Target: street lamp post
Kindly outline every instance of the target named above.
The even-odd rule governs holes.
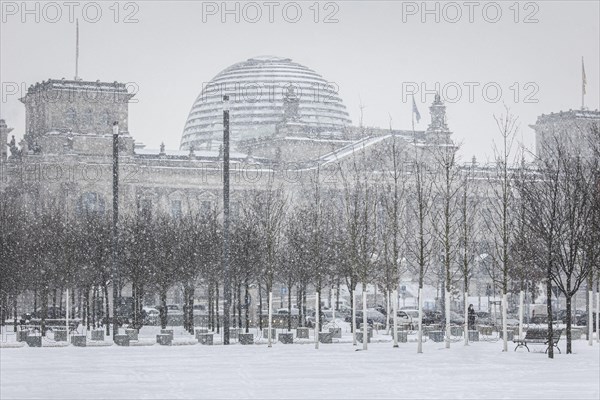
[[[229,220],[230,216],[229,197],[229,144],[230,140],[229,123],[229,96],[224,94],[223,99],[223,201],[224,205],[223,246],[222,265],[224,276],[224,299],[223,322],[223,341],[224,345],[228,345],[230,340],[230,289],[229,240]]]
[[[118,161],[119,153],[118,143],[119,133],[118,121],[113,122],[113,202],[112,235],[112,239],[111,243],[112,247],[112,262],[113,304],[112,310],[113,318],[113,341],[118,332],[117,312],[118,292],[118,215],[119,211],[118,184],[118,172],[119,165]]]

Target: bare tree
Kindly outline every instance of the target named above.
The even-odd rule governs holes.
[[[419,287],[418,300],[419,317],[418,327],[417,353],[422,353],[422,345],[423,331],[422,327],[423,307],[423,289],[427,272],[430,264],[433,244],[433,231],[431,217],[431,213],[433,205],[433,181],[429,170],[427,164],[418,148],[415,153],[415,157],[412,162],[412,184],[409,188],[409,197],[408,220],[413,222],[410,229],[416,233],[407,238],[407,253],[410,264],[416,267]]]
[[[501,141],[499,146],[494,145],[495,169],[489,178],[489,189],[491,194],[488,198],[489,206],[485,208],[487,214],[485,219],[487,227],[493,238],[494,248],[492,254],[495,266],[501,270],[502,313],[503,352],[508,350],[507,318],[507,296],[509,288],[509,280],[511,261],[511,251],[515,219],[515,202],[514,193],[515,178],[512,166],[517,165],[519,158],[516,152],[516,134],[518,130],[517,118],[506,108],[504,114],[494,118],[499,132]]]

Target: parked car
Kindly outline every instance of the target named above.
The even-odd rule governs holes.
[[[194,304],[193,309],[194,312],[206,312],[206,306],[201,304]]]
[[[367,324],[372,325],[375,323],[384,325],[386,321],[386,316],[374,309],[367,309]],[[356,311],[356,317],[357,325],[361,323],[363,319],[363,313],[361,309],[360,311]],[[352,322],[352,317],[351,315],[347,317],[345,319],[346,322]]]
[[[429,311],[424,311],[422,319],[422,323],[425,325],[438,324],[442,322],[443,318],[442,313],[439,311],[435,310],[431,310]]]
[[[275,314],[282,315],[288,315],[290,310],[287,309],[289,308],[279,308]],[[299,311],[298,308],[292,307],[291,310],[291,315],[293,316],[297,316],[299,315]]]
[[[61,319],[66,317],[66,312],[63,308],[62,310],[58,307],[48,306],[47,311],[47,319]],[[35,312],[31,312],[22,314],[21,319],[28,321],[32,319],[40,319],[42,316],[42,311],[43,310],[39,309]],[[73,315],[73,313],[70,314]]]
[[[382,305],[378,304],[374,309],[384,315],[387,315],[387,311],[385,307]]]
[[[178,313],[182,312],[182,311],[179,305],[173,304],[168,304],[167,307],[167,313]]]
[[[142,318],[144,325],[154,325],[158,324],[160,316],[159,310],[153,307],[143,307],[142,310]]]
[[[325,310],[321,309],[321,320],[323,324],[330,322],[333,320],[333,314],[331,310]],[[308,327],[314,327],[315,325],[315,316],[316,314],[314,310],[307,310],[306,323]]]
[[[418,322],[418,310],[399,310],[397,314],[398,325],[407,327],[412,330],[417,324]],[[390,316],[389,321],[390,325],[393,324],[393,317]],[[416,311],[416,315],[411,312]],[[414,320],[413,318],[414,315]]]
[[[406,310],[401,310],[410,316],[411,317],[411,321],[413,325],[416,325],[418,321],[419,315],[419,310],[415,309],[404,309]]]
[[[588,322],[588,314],[584,312],[584,313],[579,316],[576,321],[577,326],[586,326],[587,328]],[[592,315],[593,321],[593,330],[595,333],[596,329],[596,314],[595,311]]]
[[[574,324],[582,315],[586,314],[584,310],[572,310],[571,315],[571,320]],[[567,322],[567,309],[562,309],[564,310],[560,310],[558,314],[558,318],[562,323],[566,324]]]

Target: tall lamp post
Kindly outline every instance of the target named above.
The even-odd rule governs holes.
[[[118,332],[117,312],[118,292],[118,214],[119,210],[118,197],[118,170],[119,166],[118,162],[119,152],[118,146],[119,128],[118,123],[116,120],[113,124],[113,207],[112,230],[112,239],[111,243],[112,247],[112,262],[113,304],[112,310],[113,318],[113,341]]]
[[[224,275],[224,299],[223,322],[223,344],[228,346],[230,337],[230,289],[229,240],[229,220],[230,216],[229,197],[229,106],[229,96],[224,94],[223,99],[223,192],[224,214],[223,244],[222,267]]]

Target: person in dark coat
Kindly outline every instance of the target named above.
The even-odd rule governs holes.
[[[474,309],[473,304],[470,304],[468,308],[468,330],[475,330],[475,313]]]

